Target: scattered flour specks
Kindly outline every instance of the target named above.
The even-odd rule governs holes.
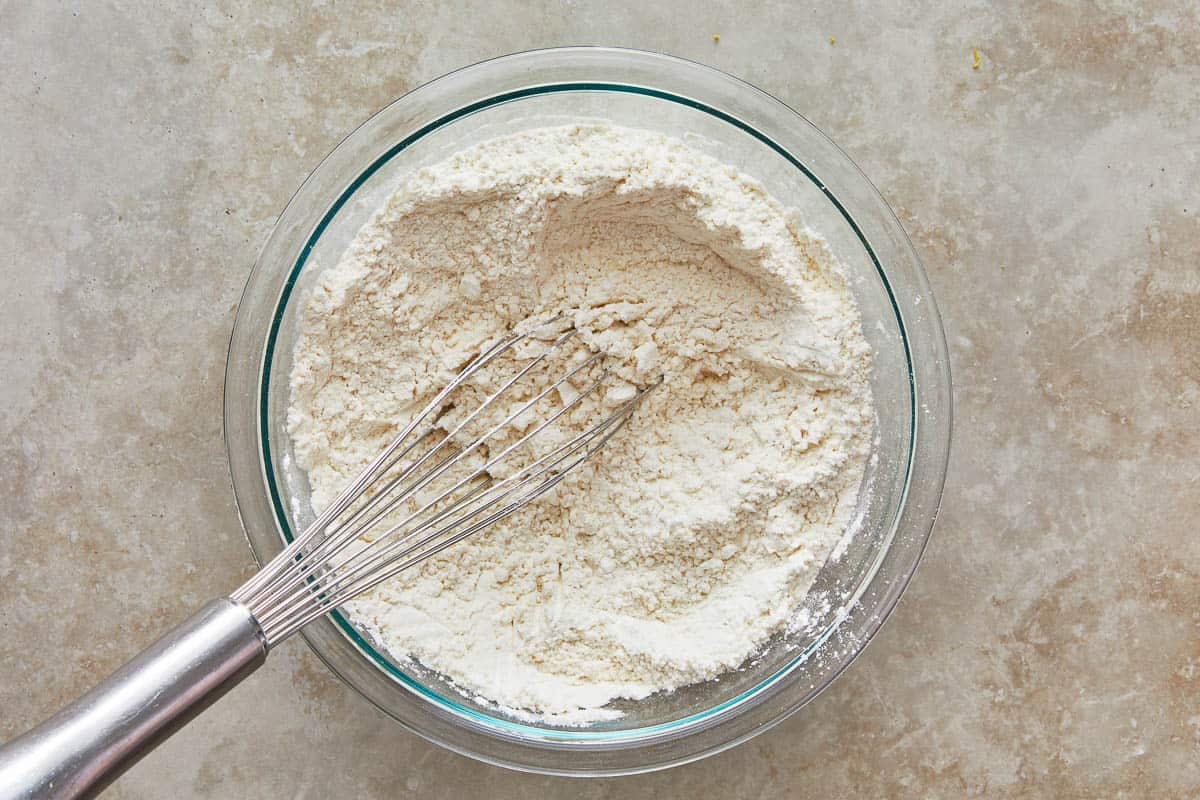
[[[617,356],[630,383],[663,373],[665,381],[599,456],[531,507],[349,604],[352,619],[398,658],[419,660],[465,689],[521,714],[576,724],[613,715],[604,705],[615,698],[637,699],[734,670],[790,619],[853,512],[874,426],[869,386],[870,354],[851,295],[823,242],[749,178],[680,142],[654,133],[596,125],[541,129],[484,142],[412,175],[364,227],[337,265],[325,271],[305,302],[293,369],[288,423],[298,463],[309,474],[314,508],[323,508],[482,343],[527,317],[568,310],[588,347]]]

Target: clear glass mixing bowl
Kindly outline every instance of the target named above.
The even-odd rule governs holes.
[[[405,175],[483,139],[533,127],[597,119],[677,136],[761,181],[777,200],[800,211],[808,225],[823,235],[847,269],[875,358],[873,388],[878,420],[877,441],[855,517],[839,555],[820,574],[803,615],[809,621],[777,636],[743,668],[715,680],[634,703],[618,703],[625,716],[588,727],[567,728],[524,722],[463,694],[431,671],[393,662],[337,612],[307,627],[303,636],[331,670],[402,725],[448,748],[495,764],[547,773],[582,775],[619,774],[662,768],[718,752],[770,727],[811,700],[859,654],[893,608],[917,564],[936,515],[945,473],[951,425],[950,377],[943,331],[918,258],[892,211],[850,159],[806,120],[772,97],[718,70],[667,56],[612,48],[566,48],[517,54],[475,65],[437,79],[392,103],[347,137],[312,173],[285,209],[249,277],[232,334],[225,388],[225,429],[232,479],[243,524],[257,559],[264,563],[312,516],[305,477],[294,468],[284,425],[298,302],[315,274],[335,263],[362,224]]]

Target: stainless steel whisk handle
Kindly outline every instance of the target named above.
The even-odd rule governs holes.
[[[229,599],[214,600],[151,645],[99,685],[27,733],[0,747],[0,800],[62,800],[94,796],[120,774],[262,664],[268,650],[257,621],[244,606]]]

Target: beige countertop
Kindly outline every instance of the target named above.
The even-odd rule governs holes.
[[[18,732],[87,687],[205,599],[228,591],[254,569],[232,502],[221,432],[222,373],[235,306],[254,257],[292,191],[343,135],[397,95],[452,68],[505,52],[557,44],[611,43],[669,52],[724,68],[785,99],[841,144],[892,203],[923,259],[944,317],[956,382],[956,434],[942,514],[923,565],[891,621],[856,665],[819,699],[778,728],[716,758],[647,777],[581,782],[521,775],[466,760],[409,735],[333,678],[298,639],[283,645],[261,672],[120,780],[106,796],[117,798],[799,797],[1183,797],[1200,793],[1200,193],[1200,9],[1186,0],[1137,3],[700,3],[450,2],[388,8],[330,2],[304,11],[228,2],[163,10],[158,3],[0,3],[0,517],[0,739]]]

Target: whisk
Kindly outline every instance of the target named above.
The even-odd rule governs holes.
[[[564,479],[622,428],[656,382],[639,387],[616,385],[605,355],[579,346],[578,332],[559,317],[500,338],[470,360],[303,532],[229,597],[211,601],[95,688],[32,730],[0,748],[0,798],[72,798],[93,796],[134,762],[261,665],[272,647],[334,608],[516,512]],[[490,382],[484,379],[510,359],[519,366]]]

